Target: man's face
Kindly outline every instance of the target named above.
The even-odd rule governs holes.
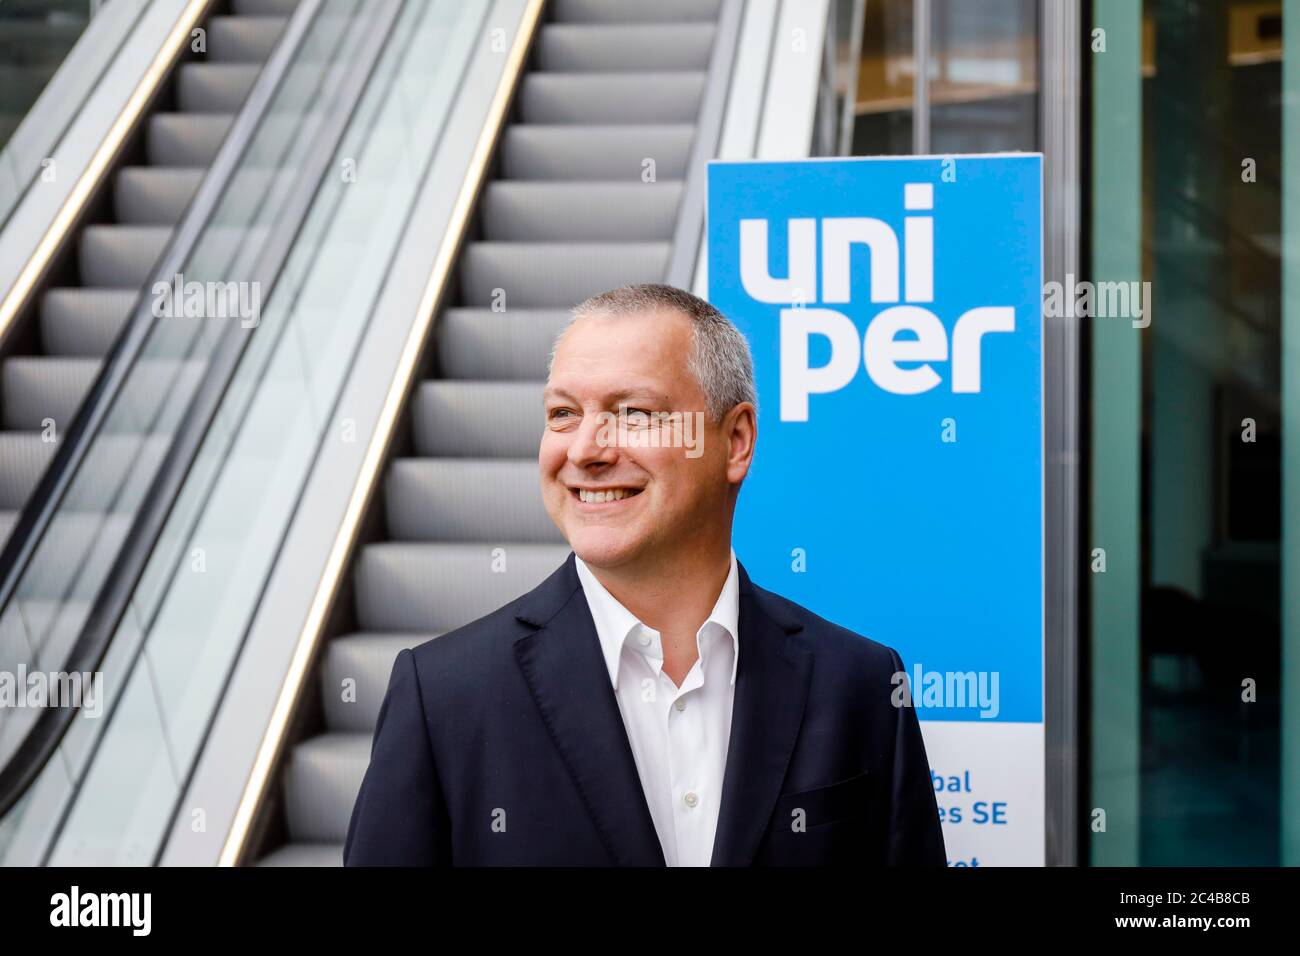
[[[734,490],[748,469],[753,437],[736,452],[732,414],[721,423],[707,421],[705,394],[686,366],[692,339],[690,319],[673,312],[584,317],[573,324],[559,343],[544,398],[546,422],[539,455],[542,492],[547,511],[580,558],[595,567],[648,566],[729,536]]]

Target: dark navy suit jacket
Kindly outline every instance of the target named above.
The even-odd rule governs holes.
[[[664,865],[664,860],[572,553],[566,562],[534,591],[465,627],[398,654],[380,713],[369,765],[350,820],[344,851],[345,865]],[[893,675],[905,670],[897,652],[821,619],[805,609],[753,584],[739,567],[739,652],[731,732],[712,865],[946,865],[945,850],[931,778],[915,710],[892,705]]]

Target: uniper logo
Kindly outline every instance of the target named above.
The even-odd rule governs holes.
[[[1009,306],[982,306],[965,311],[954,323],[951,342],[940,318],[920,304],[934,301],[933,216],[911,214],[905,217],[901,278],[904,304],[888,305],[869,322],[860,345],[858,329],[849,317],[836,309],[806,307],[808,301],[840,305],[852,301],[851,249],[856,244],[869,248],[870,302],[884,304],[900,302],[900,251],[896,232],[883,220],[861,217],[820,219],[822,256],[818,298],[817,243],[818,220],[811,218],[788,219],[788,265],[785,278],[773,278],[768,271],[768,220],[740,220],[740,262],[742,286],[754,300],[772,304],[791,304],[780,312],[780,420],[808,421],[810,395],[839,391],[855,379],[860,362],[875,385],[894,394],[911,395],[930,391],[943,381],[931,363],[948,362],[951,343],[951,390],[962,394],[981,391],[981,343],[984,333],[1015,331],[1015,309]],[[920,213],[933,209],[933,184],[909,183],[904,185],[904,210]],[[832,348],[826,365],[809,368],[809,338],[814,335],[826,336]],[[906,330],[912,337],[898,338]]]

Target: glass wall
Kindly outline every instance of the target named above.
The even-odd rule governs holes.
[[[915,68],[914,29],[918,7],[929,22],[929,51],[930,153],[1033,151],[1038,150],[1038,0],[929,0],[921,5],[912,0],[883,0],[865,3],[858,17],[862,27],[849,152],[853,155],[907,154],[913,152],[913,104]],[[841,58],[849,47],[846,28],[853,22],[850,3],[840,3],[836,34],[841,39]]]
[[[1092,81],[1091,278],[1129,296],[1129,308],[1107,313],[1097,285],[1088,328],[1091,340],[1090,654],[1091,726],[1090,856],[1093,863],[1143,865],[1269,865],[1283,862],[1283,776],[1284,720],[1283,647],[1296,648],[1293,620],[1288,640],[1283,618],[1283,547],[1294,540],[1283,533],[1283,500],[1300,479],[1282,467],[1283,431],[1287,426],[1283,381],[1300,375],[1300,356],[1283,339],[1283,129],[1300,104],[1284,81],[1282,3],[1239,0],[1095,0],[1089,36]]]
[[[92,12],[92,5],[86,0],[8,0],[0,5],[0,147],[4,146],[84,30]]]
[[[1080,5],[1084,46],[1081,267],[1075,309],[1085,336],[1080,385],[1085,470],[1080,490],[1079,775],[1080,862],[1101,865],[1300,865],[1300,344],[1300,192],[1283,173],[1300,152],[1300,17],[1283,18],[1284,0],[1091,0]],[[842,0],[833,7],[839,153],[864,155],[913,153],[918,24],[928,23],[929,153],[1043,150],[1041,120],[1067,104],[1044,102],[1040,52],[1050,0]]]

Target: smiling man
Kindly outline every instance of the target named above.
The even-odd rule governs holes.
[[[731,548],[731,531],[738,495],[756,453],[757,411],[751,357],[743,334],[707,302],[667,285],[639,285],[610,291],[581,304],[553,351],[539,457],[542,499],[574,552],[541,586],[477,622],[398,655],[381,711],[370,763],[353,812],[344,852],[347,865],[945,865],[945,851],[931,778],[915,711],[895,705],[895,676],[905,672],[898,654],[751,583]],[[830,448],[824,461],[808,463],[808,493],[839,482]]]

